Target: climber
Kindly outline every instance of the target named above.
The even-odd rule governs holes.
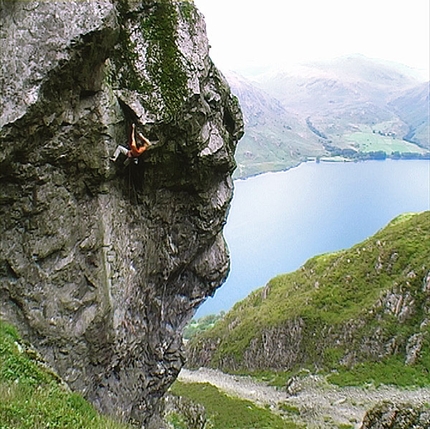
[[[124,163],[126,166],[130,161],[131,157],[137,165],[138,161],[138,157],[144,152],[151,146],[152,146],[151,142],[140,133],[136,132],[136,128],[133,122],[131,132],[129,145],[129,149],[121,145],[118,145],[113,155],[110,159],[114,162],[116,161],[120,153],[122,153],[128,157]],[[137,141],[135,140],[137,136]]]

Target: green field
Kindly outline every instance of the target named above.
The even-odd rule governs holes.
[[[345,141],[352,143],[355,148],[362,152],[373,152],[382,151],[389,155],[394,152],[405,153],[418,153],[422,154],[426,152],[424,149],[412,143],[400,139],[382,135],[368,131],[358,131],[345,136]]]
[[[231,397],[221,392],[215,387],[207,383],[183,383],[176,381],[171,389],[171,393],[188,399],[203,406],[208,414],[211,423],[208,428],[215,429],[298,429],[302,427],[271,412],[269,409],[258,407],[252,402]],[[178,416],[174,421],[176,420],[175,429],[188,429],[190,426]],[[291,413],[297,412],[294,408]]]

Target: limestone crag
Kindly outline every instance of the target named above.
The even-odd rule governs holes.
[[[200,303],[224,282],[230,263],[222,232],[232,195],[235,145],[244,132],[240,109],[227,84],[210,59],[203,18],[191,2],[100,0],[96,1],[0,1],[1,76],[0,123],[0,317],[14,323],[72,389],[80,391],[103,412],[143,423],[146,428],[155,425],[159,400],[184,364],[181,330]],[[118,144],[126,144],[132,123],[136,123],[139,131],[158,144],[140,156],[138,164],[124,165],[122,158],[113,164],[109,159]]]

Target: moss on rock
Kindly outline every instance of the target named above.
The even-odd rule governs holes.
[[[177,33],[176,29],[178,20],[178,15],[176,7],[171,1],[163,0],[155,3],[150,14],[142,17],[141,24],[141,28],[144,35],[148,42],[147,55],[147,69],[152,81],[156,83],[160,90],[166,109],[172,114],[182,106],[186,96],[187,75],[182,62],[182,58],[177,45]]]

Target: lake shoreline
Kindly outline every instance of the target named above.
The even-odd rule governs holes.
[[[385,160],[387,161],[345,162],[307,162],[286,171],[265,173],[245,179],[235,180],[235,191],[224,233],[230,251],[231,261],[230,274],[222,287],[197,310],[196,317],[227,311],[235,303],[246,297],[250,292],[264,286],[272,278],[279,274],[294,271],[312,257],[321,254],[351,247],[378,231],[395,217],[406,212],[418,212],[430,209],[430,162],[426,160]]]
[[[377,162],[392,161],[396,162],[411,161],[430,161],[430,153],[428,157],[410,159],[394,158],[388,157],[384,159],[353,159],[342,157],[323,157],[318,160],[315,158],[310,158],[306,160],[300,161],[296,164],[278,170],[274,170],[264,171],[243,177],[233,177],[234,182],[239,181],[244,181],[267,174],[274,174],[279,173],[286,172],[301,166],[301,165],[306,164],[313,163],[317,164],[322,163],[354,163]]]

